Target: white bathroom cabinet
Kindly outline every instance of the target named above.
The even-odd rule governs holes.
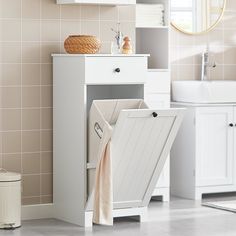
[[[137,0],[137,4],[141,6],[143,4],[153,6],[153,4],[163,4],[164,8],[164,25],[157,26],[153,26],[152,22],[150,22],[150,25],[147,23],[141,25],[138,23],[142,22],[142,18],[138,18],[141,16],[136,11],[136,53],[146,53],[150,54],[148,61],[148,78],[147,82],[145,86],[145,100],[151,108],[166,108],[170,107],[170,57],[169,53],[170,25],[169,15],[170,15],[170,0]],[[170,175],[169,158],[156,187],[154,193],[153,191],[153,196],[161,196],[163,201],[169,201],[170,195]]]
[[[202,194],[213,193],[219,193],[236,191],[236,177],[235,173],[236,169],[236,158],[235,154],[236,150],[236,106],[223,104],[225,105],[213,105],[197,106],[185,105],[188,109],[182,126],[171,151],[171,186],[172,194],[178,196],[197,200],[202,198]]]
[[[157,109],[166,109],[170,107],[170,75],[169,71],[163,70],[149,70],[147,76],[147,81],[145,85],[144,94],[145,102],[147,103],[150,108]],[[153,197],[161,197],[162,201],[168,202],[170,198],[170,159],[168,158],[164,168],[153,193]]]
[[[88,161],[87,126],[88,115],[93,100],[114,99],[144,99],[146,89],[144,85],[147,80],[147,55],[140,54],[132,55],[78,55],[56,54],[53,58],[53,157],[53,174],[54,216],[59,219],[82,226],[92,226],[93,192],[88,192],[88,174],[91,169],[97,168]],[[174,109],[160,109],[159,104],[165,104],[166,93],[161,100],[158,93],[154,100],[154,104],[158,109],[150,108],[130,111],[126,109],[127,120],[118,119],[113,135],[120,134],[116,137],[127,137],[119,140],[125,148],[116,148],[123,153],[118,155],[112,151],[114,160],[113,165],[120,164],[113,167],[114,173],[113,185],[114,189],[113,217],[128,216],[139,216],[139,221],[144,221],[146,217],[146,210],[165,164],[171,147],[183,117],[183,111]],[[133,129],[134,125],[138,125],[146,132],[141,132],[139,128]],[[141,142],[144,146],[134,144],[139,140],[146,140]],[[125,176],[126,180],[122,182],[122,178],[115,178],[119,175]],[[115,142],[113,137],[111,148],[115,148]],[[161,88],[168,89],[162,83]],[[153,88],[147,87],[148,92]],[[136,151],[139,155],[132,155]],[[128,141],[130,145],[126,145],[128,136]],[[151,104],[153,99],[148,99]],[[121,158],[125,156],[125,162]],[[141,151],[132,150],[136,148]]]
[[[136,0],[57,0],[57,4],[91,4],[108,5],[131,5],[136,4]]]

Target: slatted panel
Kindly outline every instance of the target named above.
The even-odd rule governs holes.
[[[118,204],[126,203],[130,206],[140,204],[143,199],[158,163],[160,155],[168,137],[172,126],[176,116],[171,114],[167,111],[162,111],[157,118],[151,117],[152,111],[148,110],[140,110],[138,111],[122,111],[117,122],[113,135],[112,140],[113,173],[114,203],[120,203]]]

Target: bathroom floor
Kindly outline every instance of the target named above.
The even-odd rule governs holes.
[[[164,203],[156,201],[151,201],[149,209],[149,221],[141,224],[131,219],[126,218],[120,219],[116,219],[113,227],[96,226],[91,230],[86,230],[67,223],[52,219],[27,221],[23,222],[23,226],[21,228],[14,231],[0,231],[1,236],[7,235],[8,236],[57,236],[104,235],[141,236],[139,235],[153,236],[155,235],[160,236],[235,236],[236,228],[236,214],[230,212],[213,209],[201,206],[201,202],[196,202],[191,200],[187,200],[175,198],[169,203]],[[203,200],[205,201],[218,200],[236,199],[236,195],[230,195],[228,196],[209,197]]]

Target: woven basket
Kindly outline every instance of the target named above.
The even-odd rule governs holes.
[[[64,43],[64,47],[67,53],[74,54],[94,54],[100,51],[101,43],[99,39],[94,36],[86,35],[71,35],[66,39]]]

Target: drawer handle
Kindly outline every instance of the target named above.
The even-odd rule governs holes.
[[[120,71],[120,68],[116,68],[114,71],[117,73],[120,73],[121,69]]]
[[[232,123],[229,124],[230,127],[234,127],[234,124]]]
[[[152,114],[155,119],[158,115],[156,112],[153,112]]]

